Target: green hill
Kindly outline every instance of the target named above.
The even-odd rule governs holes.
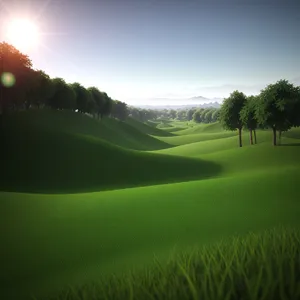
[[[185,145],[197,142],[210,140],[221,139],[229,137],[237,136],[237,132],[231,131],[223,131],[219,132],[215,132],[211,133],[207,132],[201,134],[197,133],[198,134],[192,134],[178,135],[170,137],[163,137],[153,136],[156,138],[162,141],[171,145],[176,146]],[[174,133],[176,134],[176,130]]]
[[[300,228],[300,208],[298,187],[300,183],[300,151],[299,128],[283,133],[282,146],[273,147],[271,131],[257,131],[258,145],[249,146],[249,132],[243,132],[243,147],[239,149],[237,136],[227,136],[218,123],[202,125],[193,134],[190,130],[180,136],[149,138],[160,143],[166,143],[164,139],[174,139],[186,144],[153,151],[139,151],[122,148],[120,144],[134,144],[122,135],[108,136],[111,132],[133,132],[132,138],[137,141],[150,137],[141,131],[137,132],[140,125],[133,128],[130,124],[108,119],[102,123],[74,113],[29,111],[11,115],[5,122],[0,136],[2,144],[0,154],[2,158],[0,181],[0,225],[0,241],[5,246],[0,248],[1,284],[0,298],[28,300],[33,293],[39,300],[56,295],[64,288],[95,281],[104,274],[115,273],[118,280],[126,280],[126,287],[136,283],[128,281],[127,272],[153,264],[153,253],[158,257],[160,270],[164,270],[171,250],[179,252],[194,247],[198,248],[235,235],[243,235],[251,231],[259,232],[280,225]],[[83,293],[80,298],[92,299],[92,289],[86,297]],[[110,283],[106,280],[105,286],[110,289]],[[67,299],[74,300],[71,292]],[[191,263],[186,257],[185,264]],[[181,273],[178,280],[183,278]]]
[[[14,115],[4,123],[4,128],[0,136],[3,145],[0,150],[1,157],[5,158],[1,166],[0,189],[8,191],[31,192],[41,192],[45,193],[95,191],[171,182],[185,181],[193,179],[210,177],[218,173],[220,168],[216,165],[203,161],[128,150],[109,143],[97,137],[97,133],[105,130],[100,126],[96,129],[99,123],[86,117],[74,113],[50,112],[44,112],[40,115],[35,110]],[[116,126],[122,127],[124,123],[118,124],[113,120],[109,121]],[[145,138],[145,134],[139,133],[136,138],[140,137]]]
[[[104,140],[108,142],[125,148],[139,150],[156,150],[171,147],[171,146],[144,133],[125,122],[110,118],[104,118],[102,122],[85,115],[77,113],[65,111],[39,110],[29,110],[31,111],[26,111],[14,113],[7,118],[5,125],[9,130],[13,130],[13,127],[19,129],[23,127],[28,131],[32,130],[45,132],[62,132],[70,134],[79,134],[92,136]]]
[[[126,121],[126,123],[130,125],[140,131],[146,134],[158,136],[173,136],[173,134],[155,127],[149,125],[138,121],[132,118],[128,118]]]
[[[207,124],[199,123],[201,124],[194,123],[188,128],[176,132],[176,134],[181,135],[185,135],[203,133],[218,133],[225,130],[222,129],[222,128],[220,123],[218,122],[214,123],[211,123]]]

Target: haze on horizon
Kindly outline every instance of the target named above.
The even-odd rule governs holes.
[[[41,33],[39,45],[27,52],[33,62],[35,68],[43,70],[52,77],[62,77],[69,83],[78,82],[86,86],[96,86],[101,90],[106,92],[113,98],[132,104],[157,104],[161,98],[166,99],[164,105],[177,103],[191,97],[222,98],[227,97],[233,90],[238,89],[246,94],[258,94],[260,90],[268,84],[281,79],[287,79],[296,84],[300,84],[300,58],[298,53],[300,44],[300,2],[295,0],[276,1],[239,1],[231,0],[227,1],[165,0],[155,1],[129,0],[125,1],[117,0],[71,0],[1,0],[0,5],[0,43],[3,39],[3,27],[12,18],[27,18],[35,22]]]

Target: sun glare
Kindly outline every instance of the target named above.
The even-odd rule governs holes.
[[[16,19],[7,24],[6,36],[7,42],[11,44],[21,51],[25,51],[29,50],[37,44],[38,40],[38,31],[37,27],[34,23],[29,20],[25,19]]]

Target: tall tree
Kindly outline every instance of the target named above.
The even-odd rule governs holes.
[[[190,121],[193,119],[193,115],[196,111],[198,109],[194,108],[192,108],[188,110],[187,113],[187,120]]]
[[[91,94],[96,105],[96,113],[98,117],[98,119],[101,119],[103,110],[103,108],[105,101],[103,93],[96,87],[92,87],[88,88],[88,90]]]
[[[253,145],[253,132],[254,134],[254,140],[255,144],[257,143],[256,132],[257,124],[257,120],[255,116],[256,106],[258,101],[258,97],[256,96],[250,96],[246,98],[248,99],[247,100],[240,113],[240,118],[244,127],[245,128],[249,130],[250,136],[250,144]]]
[[[76,95],[74,91],[71,86],[66,83],[62,78],[53,78],[52,82],[54,86],[54,95],[49,99],[48,104],[51,108],[56,109],[66,109],[75,110],[76,108]]]
[[[295,88],[295,92],[296,94],[293,102],[293,106],[291,115],[292,121],[294,127],[300,127],[300,86],[298,86]]]
[[[212,117],[212,122],[217,122],[219,118],[220,110],[221,109],[217,109],[213,112]]]
[[[239,146],[242,147],[242,129],[243,125],[242,121],[240,117],[240,113],[244,106],[247,100],[247,98],[245,94],[236,90],[232,93],[231,93],[229,97],[225,99],[220,110],[220,120],[222,125],[225,129],[233,131],[237,129],[239,134]]]
[[[265,89],[261,91],[256,111],[256,117],[260,125],[265,125],[272,129],[273,133],[273,145],[276,146],[277,144],[277,130],[279,133],[279,139],[280,139],[282,131],[287,131],[295,125],[295,114],[294,112],[296,100],[299,96],[299,89],[292,84],[285,80],[280,80],[273,84],[268,85]]]
[[[53,83],[49,76],[44,72],[42,70],[32,71],[31,81],[28,90],[26,94],[26,107],[28,108],[32,105],[37,106],[35,107],[39,108],[43,105],[45,105],[48,101],[53,96],[55,92],[55,88]]]
[[[74,91],[76,95],[76,108],[79,112],[84,113],[90,112],[90,106],[89,102],[93,101],[91,93],[85,88],[80,84],[76,82],[76,83],[71,84],[71,86]]]
[[[25,102],[25,96],[30,78],[29,74],[31,74],[32,70],[32,63],[28,56],[23,54],[14,47],[6,42],[2,42],[0,45],[0,114],[4,114],[6,110],[10,107],[17,106]]]
[[[212,115],[214,111],[214,109],[207,109],[203,117],[204,117],[205,123],[211,123],[212,121]]]
[[[103,94],[103,103],[101,111],[101,117],[102,119],[105,115],[106,116],[110,115],[112,111],[113,101],[107,94],[107,93],[103,92],[105,93],[101,93]]]
[[[177,114],[177,119],[180,120],[186,120],[186,111],[184,110],[178,110],[176,116]]]
[[[113,100],[112,111],[112,116],[122,121],[123,121],[127,118],[128,114],[127,104],[123,102],[116,100],[114,102]]]

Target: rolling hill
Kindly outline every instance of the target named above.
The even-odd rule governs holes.
[[[114,273],[117,278],[128,278],[127,273],[153,263],[153,253],[157,256],[162,270],[175,245],[178,252],[194,247],[202,247],[234,235],[243,235],[251,231],[259,232],[279,225],[299,227],[300,204],[298,188],[300,184],[300,130],[295,129],[283,134],[282,146],[272,147],[270,131],[257,131],[258,145],[249,146],[248,132],[243,133],[243,147],[239,149],[237,136],[227,136],[218,123],[192,126],[171,121],[173,128],[187,127],[171,136],[149,136],[154,132],[143,125],[106,120],[99,122],[74,113],[45,111],[45,112],[28,111],[11,115],[5,122],[0,135],[2,143],[0,154],[3,159],[0,180],[0,229],[0,239],[4,247],[0,247],[0,296],[4,299],[30,300],[32,293],[38,299],[58,298],[59,293],[65,288],[95,281],[102,275]],[[146,151],[131,150],[140,141]],[[77,298],[70,293],[68,297],[73,300]]]

